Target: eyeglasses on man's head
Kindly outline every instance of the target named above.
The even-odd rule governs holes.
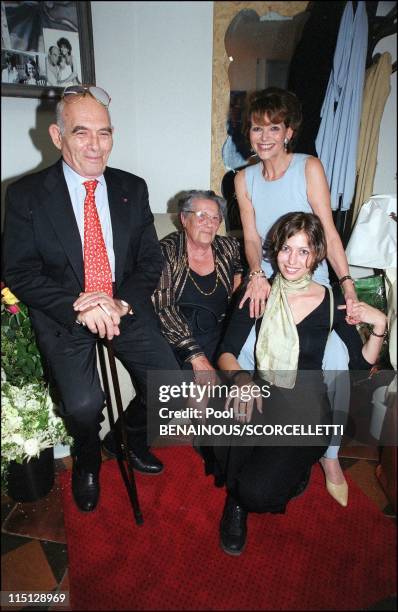
[[[95,86],[75,85],[65,87],[63,92],[62,97],[68,103],[72,102],[76,102],[86,95],[89,95],[93,98],[98,102],[107,108],[111,102],[111,98],[107,92],[103,89],[99,87]]]

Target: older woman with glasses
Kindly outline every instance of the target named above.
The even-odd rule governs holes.
[[[239,242],[235,238],[217,235],[226,205],[225,200],[211,191],[190,190],[178,202],[182,230],[173,232],[160,241],[164,262],[163,270],[157,288],[152,297],[155,310],[158,315],[162,333],[173,350],[179,364],[183,370],[193,370],[195,378],[208,381],[213,378],[215,356],[223,334],[227,311],[234,291],[241,284],[242,268]],[[138,392],[126,411],[126,423],[130,429],[138,432],[145,427],[146,413],[144,398]],[[210,470],[215,461],[210,448],[201,446],[199,450],[204,459],[206,472]]]
[[[160,242],[165,261],[164,267],[158,288],[153,297],[156,311],[160,319],[162,332],[172,347],[183,369],[192,369],[196,372],[206,370],[213,370],[213,363],[217,347],[221,339],[227,310],[230,303],[233,292],[241,281],[242,268],[239,243],[235,238],[217,235],[225,207],[225,201],[212,191],[191,190],[179,202],[180,219],[183,227],[181,231],[172,233]]]

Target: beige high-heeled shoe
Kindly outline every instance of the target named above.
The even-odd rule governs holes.
[[[328,479],[325,468],[324,463],[328,459],[322,457],[319,461],[324,473],[325,478],[326,488],[328,492],[341,506],[346,507],[348,504],[348,485],[344,477],[343,473],[344,482],[339,484],[334,483]]]
[[[326,488],[328,492],[341,506],[346,507],[348,504],[348,485],[345,479],[342,484],[335,484],[333,483],[325,477],[326,481]]]

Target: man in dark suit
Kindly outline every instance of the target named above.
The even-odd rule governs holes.
[[[50,126],[49,133],[54,144],[63,156],[56,164],[40,172],[26,176],[9,187],[6,195],[5,250],[5,279],[12,292],[28,306],[39,346],[59,391],[61,400],[60,410],[68,431],[74,438],[73,450],[72,488],[76,505],[83,511],[94,510],[99,499],[99,474],[101,459],[99,432],[104,400],[96,365],[96,344],[98,337],[111,339],[115,354],[126,367],[141,397],[146,396],[146,371],[179,369],[169,345],[161,334],[151,301],[151,295],[157,285],[163,262],[148,202],[148,191],[144,180],[130,173],[107,167],[107,161],[113,145],[113,131],[108,110],[110,98],[101,88],[67,87],[57,107],[57,122]],[[129,449],[135,469],[149,473],[159,473],[163,466],[147,447],[145,430],[129,431]],[[138,423],[146,422],[142,414],[137,414]],[[134,423],[135,415],[131,413],[129,420]]]

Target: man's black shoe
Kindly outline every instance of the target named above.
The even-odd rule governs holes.
[[[87,512],[93,511],[96,507],[99,499],[100,492],[99,479],[99,474],[81,469],[77,466],[77,462],[74,458],[72,473],[72,491],[75,502],[80,511]]]
[[[236,502],[232,496],[228,493],[226,500],[223,513],[220,524],[220,540],[221,548],[228,554],[237,556],[243,552],[246,543],[247,529],[247,517],[248,513],[240,506]]]
[[[158,475],[163,471],[164,467],[160,460],[150,452],[148,448],[142,448],[138,451],[132,449],[134,448],[129,447],[128,452],[129,458],[134,469],[142,473],[153,475]],[[108,457],[116,458],[118,451],[114,433],[110,430],[102,442],[102,446],[105,453]],[[123,458],[121,455],[119,458]]]
[[[155,475],[159,474],[163,471],[164,467],[160,460],[154,455],[149,451],[149,449],[141,451],[139,455],[135,454],[133,450],[129,449],[128,451],[130,459],[134,469],[140,472],[147,474]]]

